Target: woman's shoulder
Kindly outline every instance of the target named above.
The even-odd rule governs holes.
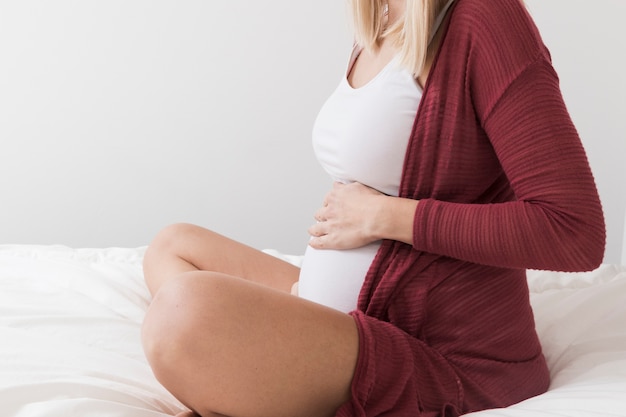
[[[470,83],[472,98],[479,114],[486,116],[514,80],[535,64],[541,61],[545,64],[551,65],[550,55],[530,14],[521,0],[458,0],[451,15],[445,42],[439,57],[441,66],[462,75],[464,82]]]
[[[545,50],[539,31],[526,7],[521,0],[457,0],[457,4],[451,18],[450,29],[466,37],[475,44],[482,44],[486,47],[492,47],[502,50],[507,50],[517,52],[529,52],[536,56],[538,49]]]
[[[467,56],[466,65],[481,68],[485,65],[494,66],[494,70],[499,72],[508,70],[515,73],[539,59],[550,61],[550,55],[530,14],[521,0],[458,0],[450,18],[446,44],[452,60],[460,55]]]
[[[467,16],[480,20],[494,20],[517,18],[528,13],[527,9],[522,0],[456,0],[456,8],[458,13],[462,13]]]

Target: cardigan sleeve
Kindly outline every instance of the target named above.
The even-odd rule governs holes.
[[[515,194],[517,201],[491,204],[469,204],[451,203],[427,199],[420,201],[415,214],[414,231],[414,246],[419,249],[477,263],[506,267],[577,271],[595,269],[603,259],[605,239],[604,217],[593,177],[583,147],[563,101],[556,75],[550,63],[542,57],[530,64],[510,83],[483,121],[483,126]]]
[[[595,269],[603,260],[605,242],[604,218],[596,187],[584,149],[563,100],[557,75],[552,66],[549,55],[531,18],[518,0],[478,0],[458,5],[459,15],[451,24],[467,43],[465,65],[471,101],[476,113],[476,121],[484,131],[515,195],[516,201],[490,204],[463,204],[423,198],[418,205],[414,220],[414,247],[419,250],[477,263],[502,267],[579,271]]]

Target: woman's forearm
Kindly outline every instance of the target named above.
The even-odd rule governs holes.
[[[399,241],[412,245],[413,243],[413,227],[415,212],[419,201],[405,198],[386,196],[381,196],[374,219],[370,227],[372,228],[371,233],[377,239],[387,239]]]

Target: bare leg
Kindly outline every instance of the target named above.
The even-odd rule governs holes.
[[[276,289],[289,292],[292,286],[298,280],[299,269],[293,265],[245,245],[198,226],[187,224],[176,224],[163,229],[155,238],[146,252],[144,260],[144,272],[146,281],[151,293],[155,294],[163,283],[178,276],[183,272],[199,270],[218,272],[257,282]]]
[[[164,229],[153,241],[145,255],[144,268],[147,283],[154,297],[144,323],[142,336],[147,356],[157,377],[165,387],[195,412],[183,412],[177,417],[254,416],[329,416],[350,397],[349,390],[358,352],[358,337],[354,321],[350,316],[286,294],[297,280],[299,268],[215,233],[193,225],[179,224]]]
[[[143,340],[148,358],[159,381],[181,401],[203,417],[221,415],[243,417],[308,417],[333,415],[338,407],[350,398],[350,388],[358,353],[358,335],[354,321],[350,316],[250,281],[212,272],[187,272],[163,284],[148,311],[143,328]]]

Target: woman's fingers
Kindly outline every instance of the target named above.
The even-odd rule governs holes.
[[[346,184],[334,183],[330,192],[325,196],[322,206],[315,213],[314,217],[317,223],[309,227],[310,240],[309,245],[318,249],[348,249],[362,246],[374,240],[367,234],[368,226],[372,221],[372,198],[377,198],[382,194],[362,184],[356,183]]]
[[[324,235],[328,233],[328,225],[324,222],[318,222],[308,228],[308,233],[313,237],[319,237]]]
[[[317,222],[323,222],[327,220],[327,219],[325,214],[327,210],[326,207],[321,207],[323,208],[319,208],[315,213],[314,217]]]

